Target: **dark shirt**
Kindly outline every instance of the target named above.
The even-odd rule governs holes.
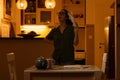
[[[52,29],[50,33],[48,34],[46,38],[50,40],[53,40],[54,42],[54,46],[53,59],[55,59],[57,65],[58,64],[62,65],[63,63],[63,65],[68,64],[73,64],[74,62],[74,48],[73,44],[74,40],[74,28],[75,27],[71,26],[68,25],[64,30],[62,34],[61,32],[59,28],[59,27]]]

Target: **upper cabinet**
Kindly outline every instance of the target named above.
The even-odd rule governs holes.
[[[23,22],[21,23],[26,24],[30,24],[28,25],[37,24],[42,25],[46,24],[50,26],[53,26],[54,24],[54,9],[49,9],[45,8],[45,0],[27,0],[28,4],[28,5],[27,9],[23,10],[23,14],[22,12],[23,16],[22,15],[23,19],[22,17],[23,21],[22,19]]]
[[[36,24],[36,0],[27,0],[28,4],[27,10],[26,8],[23,12],[23,24]]]
[[[85,0],[63,0],[62,3],[62,8],[64,8],[68,10],[73,16],[75,20],[78,24],[80,27],[84,27],[85,25]]]
[[[80,27],[83,27],[85,24],[85,0],[56,0],[56,7],[53,9],[49,9],[45,8],[45,0],[26,0],[28,1],[28,5],[27,9],[23,11],[23,17],[22,15],[23,19],[22,17],[23,21],[22,19],[23,22],[21,23],[26,24],[38,24],[42,25],[46,24],[50,26],[55,26],[59,24],[58,17],[57,13],[62,9],[64,8],[68,10],[74,17],[76,22],[77,22]]]
[[[58,25],[59,24],[58,17],[57,13],[62,9],[64,8],[68,10],[74,17],[75,20],[79,26],[80,27],[84,27],[86,23],[86,9],[85,11],[86,7],[86,0],[56,0],[55,14],[55,18],[54,16],[55,20],[54,23],[55,21],[55,25]]]

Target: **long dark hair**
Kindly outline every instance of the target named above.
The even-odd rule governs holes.
[[[72,21],[69,19],[68,10],[64,9],[63,10],[65,11],[66,19],[67,17],[66,24],[69,25],[73,25]]]

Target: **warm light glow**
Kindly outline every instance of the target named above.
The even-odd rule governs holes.
[[[20,30],[25,32],[23,33],[26,34],[30,32],[30,31],[34,31],[38,34],[39,34],[41,35],[36,37],[41,37],[42,38],[46,37],[46,35],[51,31],[51,27],[50,29],[47,25],[22,25],[21,27],[20,25]]]
[[[26,9],[28,4],[27,5],[27,1],[25,0],[18,0],[16,4],[18,9]]]
[[[55,0],[45,0],[45,4],[46,8],[54,8],[56,4]]]
[[[106,31],[110,30],[109,29],[109,27],[107,26],[103,29]]]

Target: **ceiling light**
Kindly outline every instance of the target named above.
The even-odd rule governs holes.
[[[55,0],[45,0],[45,7],[48,8],[54,8],[56,4]]]
[[[24,9],[22,10],[26,9],[28,4],[26,0],[18,0],[16,4],[18,9]]]

